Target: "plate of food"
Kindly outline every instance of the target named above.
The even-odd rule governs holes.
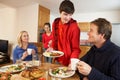
[[[49,74],[54,77],[65,78],[73,76],[75,73],[75,71],[73,70],[69,70],[68,67],[56,67],[58,68],[51,69],[49,70]]]
[[[21,65],[13,64],[12,65],[4,66],[0,68],[0,72],[4,72],[15,73],[19,72],[25,69],[25,66]]]
[[[0,80],[11,80],[11,77],[13,75],[8,72],[0,72]]]
[[[39,80],[37,79],[42,78],[45,74],[45,70],[44,69],[40,69],[37,67],[31,67],[27,68],[27,69],[22,71],[20,74],[21,77],[31,80]]]
[[[10,80],[29,80],[31,79],[25,78],[23,77],[18,74],[15,74],[11,76]]]
[[[19,64],[26,66],[27,67],[32,67],[33,65],[33,61],[23,61]]]
[[[65,54],[61,51],[53,51],[49,52],[45,52],[42,54],[46,57],[60,57],[64,55]]]

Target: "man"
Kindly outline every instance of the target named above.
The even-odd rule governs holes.
[[[78,58],[80,53],[80,47],[79,49],[80,44],[79,46],[80,42],[80,31],[79,29],[76,21],[72,19],[72,16],[74,12],[75,11],[74,6],[72,2],[68,0],[64,0],[60,5],[59,9],[60,13],[60,18],[56,18],[53,23],[52,28],[53,38],[52,43],[52,47],[54,50],[58,50],[64,52],[64,55],[62,57],[56,58],[57,63],[59,63],[63,65],[68,66],[70,63],[70,59],[73,58]]]
[[[99,18],[91,22],[90,27],[90,31],[88,33],[89,39],[88,37],[88,42],[92,43],[93,45],[89,51],[88,50],[87,54],[80,59],[82,61],[78,62],[78,67],[77,65],[78,70],[81,80],[120,80],[120,47],[119,47],[113,43],[112,43],[110,39],[112,32],[112,27],[110,22],[103,18]]]

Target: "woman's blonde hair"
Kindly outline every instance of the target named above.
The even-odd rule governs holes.
[[[22,37],[23,33],[29,33],[26,31],[22,31],[18,34],[17,38],[18,46],[21,47],[22,47]]]

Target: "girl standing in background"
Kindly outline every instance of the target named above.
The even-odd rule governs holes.
[[[45,23],[44,26],[44,31],[45,31],[42,35],[42,39],[43,47],[43,51],[44,51],[51,46],[52,40],[52,35],[50,27],[51,27],[50,24],[51,23]],[[52,58],[45,57],[45,61],[48,62],[52,63],[50,62],[52,62]]]

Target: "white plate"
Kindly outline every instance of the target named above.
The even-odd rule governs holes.
[[[21,71],[25,69],[25,66],[22,66],[21,64],[22,68],[18,70],[18,68],[16,71],[15,67],[16,68],[19,66],[16,64],[11,64],[13,65],[4,66],[0,68],[0,72],[5,72],[16,73]],[[12,68],[13,67],[15,68]]]
[[[38,60],[34,60],[36,61],[22,61],[21,65],[23,65],[27,67],[39,66],[40,65],[40,61]]]
[[[58,78],[67,78],[73,76],[75,74],[75,71],[73,70],[67,71],[66,73],[62,72],[61,71],[58,73],[55,74],[52,71],[52,69],[49,70],[49,74],[54,77],[58,77]],[[63,70],[63,68],[67,68],[67,67],[59,67],[55,69]],[[60,73],[60,74],[59,74]]]
[[[3,58],[5,56],[0,55],[0,58]]]
[[[53,51],[49,52],[45,52],[42,54],[46,57],[60,57],[64,55],[64,53],[60,51]],[[54,53],[59,53],[61,55],[57,56],[52,56],[49,54],[53,54]]]
[[[33,66],[33,62],[31,61],[23,61],[22,60],[21,65],[23,65],[27,67],[32,67]]]

